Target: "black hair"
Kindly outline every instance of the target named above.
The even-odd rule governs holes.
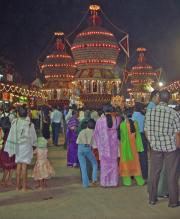
[[[136,131],[135,127],[134,122],[133,120],[129,118],[130,128],[131,133],[135,133]]]
[[[102,113],[103,115],[103,110],[102,109],[98,109],[97,112],[99,117],[101,117]]]
[[[95,125],[96,123],[94,119],[89,119],[87,123],[87,127],[90,129],[95,129]]]
[[[153,100],[151,99],[159,93],[159,91],[157,90],[153,90],[155,91],[152,91],[150,96],[150,100]]]
[[[71,106],[73,110],[77,110],[77,105],[76,104],[72,104],[72,106]]]
[[[88,126],[88,121],[84,121],[83,123],[82,121],[81,128],[82,130],[87,128]]]
[[[135,122],[131,119],[133,111],[132,108],[129,108],[125,110],[125,113],[128,118],[130,125],[130,129],[131,133],[135,133],[136,131],[134,123]]]
[[[84,113],[84,118],[86,119],[90,119],[91,117],[91,111],[89,110],[85,110]]]
[[[135,102],[135,107],[134,107],[136,112],[141,112],[143,107],[142,105],[143,104],[139,102]]]
[[[27,117],[28,113],[28,111],[26,107],[27,106],[21,105],[23,106],[19,106],[17,109],[18,114],[19,116],[24,118]]]
[[[135,102],[135,104],[134,111],[139,112],[143,115],[144,115],[144,111],[143,111],[145,107],[143,103],[139,102]]]
[[[169,91],[167,90],[161,90],[159,93],[159,97],[161,102],[163,102],[168,103],[171,97],[171,95]]]
[[[112,128],[113,124],[112,116],[113,115],[109,114],[104,115],[106,116],[106,119],[108,128]],[[104,113],[109,113],[113,112],[113,108],[111,104],[107,104],[103,106],[103,109]]]
[[[77,110],[73,110],[72,112],[72,116],[76,114],[78,111]]]
[[[112,128],[113,124],[112,117],[112,115],[108,114],[106,114],[106,119],[108,128]]]

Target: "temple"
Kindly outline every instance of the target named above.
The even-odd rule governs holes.
[[[45,76],[46,82],[43,87],[43,91],[46,91],[47,95],[48,103],[52,105],[56,104],[61,105],[72,103],[78,104],[83,103],[84,106],[88,108],[100,108],[105,103],[110,102],[113,95],[119,94],[121,81],[119,76],[114,74],[114,68],[117,63],[117,59],[119,54],[120,48],[114,34],[107,30],[101,25],[100,8],[98,5],[91,5],[89,8],[89,27],[76,35],[68,55],[67,48],[70,44],[62,32],[55,33],[56,42],[55,43],[55,47],[52,53],[46,56],[40,66],[41,71]]]
[[[102,27],[101,22],[101,18],[99,14],[100,7],[96,5],[91,5],[89,9],[90,14],[89,19],[90,26],[86,29],[79,33],[75,38],[71,48],[77,69],[75,77],[74,85],[77,90],[80,97],[85,106],[89,108],[98,108],[102,106],[105,102],[110,102],[112,95],[115,95],[119,93],[120,85],[121,81],[119,77],[115,77],[115,74],[113,73],[113,69],[116,64],[120,48],[114,35],[114,34]]]
[[[137,64],[130,69],[125,72],[126,82],[130,81],[130,88],[128,88],[128,92],[130,96],[130,99],[133,99],[137,101],[137,100],[143,102],[147,102],[149,98],[150,92],[154,90],[157,86],[158,80],[159,82],[160,74],[161,72],[158,70],[154,70],[152,66],[151,65],[147,63],[146,59],[145,54],[147,50],[144,48],[137,48],[138,57],[137,62]]]
[[[46,92],[47,96],[48,103],[54,105],[54,104],[63,105],[68,105],[71,94],[71,88],[73,79],[74,81],[75,72],[76,68],[72,57],[66,52],[67,48],[66,41],[65,43],[64,37],[64,33],[60,32],[56,32],[55,34],[54,32],[55,42],[55,46],[53,51],[51,54],[47,55],[40,67],[45,77],[46,81],[43,86],[43,91]]]

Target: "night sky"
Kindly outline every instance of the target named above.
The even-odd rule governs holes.
[[[14,62],[16,68],[22,75],[26,82],[30,82],[35,78],[38,58],[43,52],[55,31],[63,31],[67,35],[74,30],[82,18],[90,3],[99,3],[102,9],[114,24],[129,33],[130,37],[130,54],[133,55],[136,48],[140,46],[147,48],[151,57],[148,62],[156,67],[162,67],[165,72],[163,76],[163,80],[173,80],[180,79],[180,0],[103,0],[99,1],[81,0],[0,0],[0,56],[5,56]],[[118,37],[121,38],[117,31],[104,22],[106,27]],[[76,33],[87,27],[85,22]],[[123,55],[120,55],[119,59],[123,59]],[[72,39],[74,35],[69,39],[72,44]]]

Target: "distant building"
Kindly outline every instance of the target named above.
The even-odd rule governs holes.
[[[166,89],[170,91],[172,95],[172,100],[179,104],[180,104],[180,80],[178,80],[170,83],[165,87],[162,89]]]
[[[137,64],[130,69],[125,72],[126,82],[128,81],[130,82],[130,86],[128,89],[128,93],[130,94],[130,98],[133,99],[143,102],[147,102],[149,98],[150,92],[152,92],[155,87],[157,86],[157,82],[159,81],[160,75],[161,72],[158,70],[154,70],[152,66],[151,65],[147,63],[145,55],[146,49],[144,48],[137,48],[138,55]]]

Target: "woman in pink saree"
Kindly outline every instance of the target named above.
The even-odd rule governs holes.
[[[100,182],[101,186],[106,187],[114,187],[118,186],[119,179],[118,170],[118,164],[117,160],[118,156],[118,152],[119,142],[117,134],[117,128],[119,127],[120,119],[120,118],[115,116],[113,112],[113,107],[109,104],[108,104],[103,107],[103,110],[105,114],[101,118],[97,120],[96,125],[94,132],[94,139],[96,143],[99,152],[100,162]]]

